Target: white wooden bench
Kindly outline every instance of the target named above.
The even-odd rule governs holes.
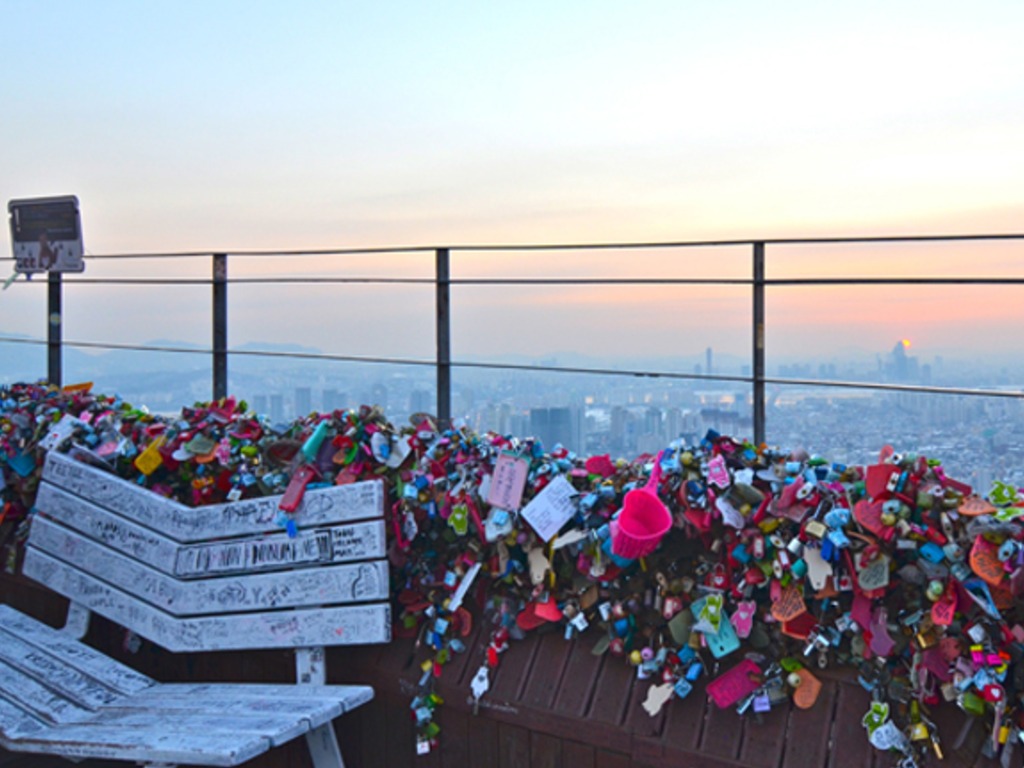
[[[383,483],[375,481],[308,491],[295,516],[299,534],[290,539],[276,521],[278,498],[272,497],[191,509],[100,470],[52,452],[47,457],[24,561],[24,574],[72,600],[64,629],[53,629],[7,606],[0,606],[0,746],[12,751],[132,761],[148,766],[195,765],[236,765],[304,733],[316,768],[344,765],[331,720],[373,698],[372,687],[357,685],[325,685],[324,646],[389,642],[390,636]],[[163,684],[138,673],[81,642],[93,611],[172,651],[295,648],[297,684]]]

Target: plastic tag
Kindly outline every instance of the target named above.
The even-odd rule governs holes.
[[[749,637],[752,627],[753,621],[756,611],[756,603],[753,601],[740,601],[730,619],[734,625],[738,637],[744,639]]]
[[[820,549],[816,547],[808,547],[804,548],[803,559],[807,566],[807,577],[813,589],[818,590],[825,588],[829,579],[834,573],[832,564],[822,558]]]
[[[783,622],[788,621],[798,616],[806,611],[806,606],[800,588],[791,586],[783,590],[778,600],[773,603],[771,610],[772,616],[779,621]]]
[[[134,465],[143,475],[150,476],[164,462],[159,452],[160,447],[164,444],[165,440],[164,436],[160,435],[149,444],[135,459]]]
[[[723,596],[719,594],[712,594],[700,599],[693,604],[691,611],[697,620],[694,629],[705,634],[715,634],[719,632],[722,620],[723,610]]]
[[[507,452],[502,452],[497,459],[491,479],[486,498],[489,505],[513,511],[517,511],[520,507],[529,469],[529,462],[526,458]]]
[[[707,479],[709,484],[714,485],[723,490],[729,487],[730,483],[730,476],[723,456],[717,455],[707,462]]]
[[[998,548],[995,544],[985,540],[982,535],[978,535],[972,547],[969,557],[969,562],[972,570],[986,582],[991,585],[999,585],[1006,577],[1006,572],[1003,563],[998,556]]]
[[[290,514],[295,512],[302,500],[307,486],[315,475],[315,470],[309,465],[302,465],[294,473],[279,503],[279,509]]]
[[[658,715],[664,706],[673,697],[674,687],[672,683],[666,683],[658,685],[653,685],[648,689],[646,697],[642,704],[645,711],[652,717]]]
[[[482,665],[477,672],[471,681],[470,685],[473,697],[478,700],[486,693],[490,685],[489,680],[488,669],[486,665]]]
[[[887,751],[893,749],[897,749],[902,750],[907,742],[906,736],[899,730],[892,720],[888,720],[869,733],[869,740],[873,746],[880,750]]]
[[[880,554],[872,560],[866,563],[862,559],[857,575],[858,586],[865,591],[870,592],[888,586],[890,579],[890,559],[885,555]]]
[[[749,659],[745,659],[735,666],[706,685],[707,694],[719,708],[728,708],[755,691],[759,686],[760,669],[756,663]]]

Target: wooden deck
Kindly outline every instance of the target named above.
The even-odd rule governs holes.
[[[568,642],[558,633],[535,633],[523,641],[510,643],[476,715],[469,697],[469,681],[483,660],[489,629],[478,626],[467,640],[467,651],[445,666],[436,691],[446,700],[436,719],[442,729],[440,750],[417,758],[409,702],[421,670],[410,640],[398,639],[387,645],[329,649],[330,682],[364,682],[375,685],[377,700],[336,721],[347,767],[450,768],[473,765],[506,768],[799,768],[889,768],[897,761],[869,746],[860,722],[868,707],[869,694],[840,670],[825,676],[823,691],[815,707],[805,712],[785,704],[758,718],[740,717],[732,710],[720,710],[708,703],[701,681],[686,700],[673,700],[653,719],[640,707],[649,682],[639,681],[622,659],[590,654],[596,633]],[[171,654],[145,641],[135,654],[125,648],[123,629],[96,619],[88,642],[144,673],[162,680],[289,681],[294,672],[290,654],[278,651]],[[950,705],[944,705],[936,717],[946,759],[927,761],[936,768],[998,768],[998,762],[980,757],[983,730],[978,723],[960,739],[965,717]],[[0,578],[0,599],[53,625],[63,618],[63,600],[23,579]],[[305,768],[310,763],[303,743],[295,742],[247,763],[245,768]],[[53,768],[74,764],[0,753],[0,768]],[[83,768],[100,768],[126,764],[91,760],[76,764]],[[1024,749],[1018,748],[1010,766],[1024,766]]]

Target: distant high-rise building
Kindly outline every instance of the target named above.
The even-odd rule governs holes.
[[[371,401],[370,405],[378,405],[386,411],[388,402],[388,388],[381,382],[376,382],[371,389]]]
[[[311,413],[312,409],[312,396],[310,387],[295,387],[295,409],[297,417],[304,417]]]
[[[706,350],[706,372],[709,376],[713,374],[713,352],[712,347],[709,346]]]
[[[582,430],[582,409],[572,407],[556,407],[554,408],[535,408],[530,410],[530,434],[540,440],[546,450],[550,451],[556,444],[560,444],[572,451],[583,451],[584,441]]]
[[[272,423],[279,423],[283,422],[285,418],[284,411],[284,399],[282,394],[278,393],[274,393],[270,395],[270,411],[269,416]]]
[[[268,398],[266,394],[258,394],[253,396],[252,400],[251,409],[258,415],[268,415]]]
[[[436,409],[436,402],[431,392],[424,389],[415,389],[410,393],[409,408],[411,413],[433,413]]]
[[[888,369],[891,380],[898,382],[908,382],[918,379],[918,359],[907,354],[910,344],[909,340],[904,339],[895,344],[889,356]]]

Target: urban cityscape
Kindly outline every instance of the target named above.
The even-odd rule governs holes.
[[[972,396],[826,386],[829,381],[880,383],[973,388],[983,379],[991,391],[1020,392],[1020,377],[1007,370],[986,371],[941,357],[919,360],[908,340],[897,340],[891,349],[878,353],[872,361],[790,362],[768,367],[768,377],[801,383],[770,383],[766,388],[767,443],[783,449],[803,448],[838,464],[870,464],[884,445],[941,460],[948,473],[986,493],[996,479],[1024,486],[1024,398]],[[676,440],[694,446],[710,429],[740,439],[752,438],[751,386],[744,381],[717,381],[707,376],[750,376],[750,365],[710,349],[689,358],[691,378],[660,375],[592,374],[454,367],[451,411],[456,424],[477,431],[538,439],[547,451],[558,445],[581,455],[607,454],[626,459],[657,451]],[[279,428],[308,414],[377,404],[396,427],[406,425],[414,414],[436,412],[436,378],[433,366],[323,362],[247,355],[230,357],[230,391]],[[96,389],[159,413],[173,414],[186,404],[210,398],[209,354],[126,353],[117,351],[91,357],[66,348],[68,376],[96,381]],[[11,381],[36,379],[16,355],[7,354],[0,374]],[[557,357],[534,361],[538,369],[559,367]],[[310,355],[310,349],[294,347],[289,350]],[[649,360],[650,370],[666,370]]]

